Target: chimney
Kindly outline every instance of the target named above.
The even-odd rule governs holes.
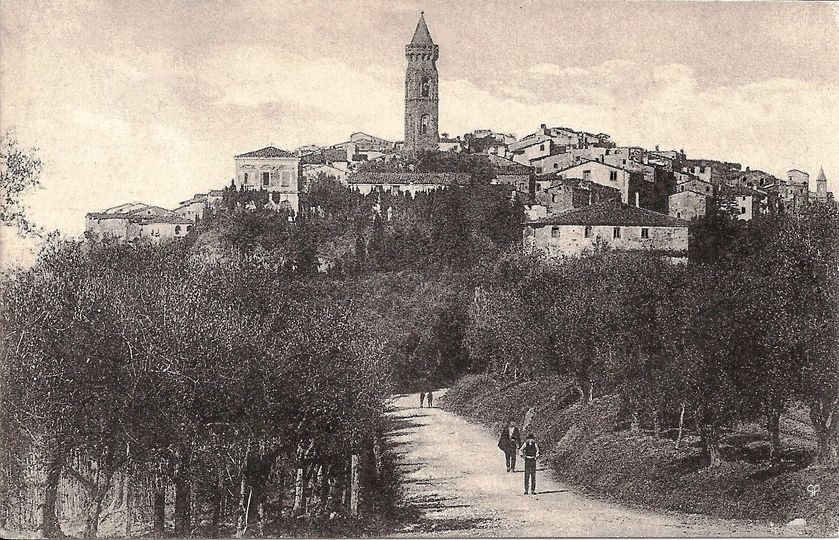
[[[636,191],[635,196],[635,205],[636,207],[640,207],[639,200],[639,192]]]

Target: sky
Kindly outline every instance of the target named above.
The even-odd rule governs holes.
[[[481,127],[525,136],[543,123],[608,134],[620,145],[684,149],[689,157],[734,161],[781,176],[791,167],[809,171],[812,183],[823,165],[831,190],[839,193],[839,4],[775,2],[479,1],[196,1],[0,1],[0,129],[13,129],[22,145],[36,148],[44,163],[41,189],[27,197],[31,218],[44,228],[76,236],[84,231],[84,214],[134,200],[172,208],[195,193],[228,185],[234,171],[233,155],[271,145],[289,149],[305,144],[331,144],[347,140],[351,132],[362,131],[393,140],[403,139],[405,44],[409,42],[422,9],[439,50],[440,131],[456,136]],[[26,258],[30,246],[2,230],[2,262]]]

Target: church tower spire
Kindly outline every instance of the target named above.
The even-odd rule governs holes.
[[[439,54],[439,47],[433,41],[422,11],[412,39],[404,50],[408,61],[405,82],[405,148],[408,153],[416,153],[423,150],[437,150],[439,141],[438,126],[438,75],[436,64]]]

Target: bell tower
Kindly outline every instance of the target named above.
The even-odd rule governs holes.
[[[438,125],[438,74],[435,61],[439,58],[439,47],[433,42],[422,12],[411,42],[405,47],[407,62],[405,85],[405,151],[411,154],[424,150],[437,150],[439,142]]]

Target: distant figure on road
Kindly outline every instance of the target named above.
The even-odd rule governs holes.
[[[433,407],[433,395],[431,391],[429,390],[427,393],[427,398],[428,406],[429,408]]]
[[[516,455],[521,444],[521,436],[518,428],[514,426],[512,420],[508,420],[507,425],[503,428],[499,439],[498,446],[505,454],[507,472],[515,472],[516,466]]]
[[[424,392],[420,392],[419,396],[420,398],[420,408],[423,408],[425,399],[425,394]]]
[[[527,436],[525,443],[521,447],[521,454],[525,461],[524,490],[526,496],[529,492],[536,495],[536,464],[537,460],[540,455],[539,448],[532,433]],[[530,480],[530,485],[528,490],[528,480]]]

